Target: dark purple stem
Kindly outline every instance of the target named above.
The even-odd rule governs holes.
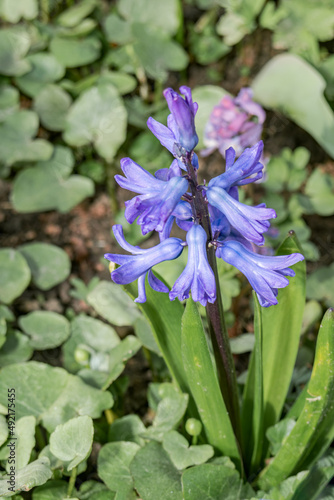
[[[223,308],[219,283],[217,267],[214,247],[207,245],[207,251],[208,261],[215,275],[216,287],[216,301],[212,304],[208,302],[206,309],[210,335],[215,357],[220,387],[231,422],[238,442],[240,443],[241,434],[240,423],[240,416],[237,384],[234,363],[224,318]],[[208,205],[198,184],[196,172],[191,163],[191,155],[189,154],[184,158],[189,178],[189,183],[192,195],[192,207],[194,216],[197,221],[204,229],[207,235],[207,242],[212,241],[212,235]]]

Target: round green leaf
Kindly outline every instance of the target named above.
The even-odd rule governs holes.
[[[35,349],[40,350],[54,348],[62,344],[70,335],[70,326],[68,320],[63,316],[57,313],[48,311],[35,311],[19,318],[19,325],[30,338],[30,345]]]
[[[11,86],[7,85],[2,85],[0,88],[0,123],[4,120],[10,115],[17,111],[19,108],[19,93],[17,89]]]
[[[68,482],[61,480],[50,480],[44,485],[38,487],[34,489],[33,494],[33,500],[62,500],[66,498],[68,487]]]
[[[92,12],[97,4],[97,0],[84,0],[79,3],[73,6],[61,13],[57,19],[57,23],[67,28],[71,28],[76,26],[86,17]]]
[[[53,149],[52,144],[43,139],[33,139],[38,131],[39,123],[38,116],[35,112],[26,110],[20,110],[8,116],[0,126],[0,134],[2,139],[0,145],[0,162],[6,165],[10,166],[17,162],[32,162],[42,160],[47,160],[51,157]]]
[[[29,71],[31,67],[30,63],[24,58],[28,51],[30,46],[30,39],[26,31],[17,27],[9,29],[2,29],[0,32],[0,62],[1,74],[11,76],[19,76]]]
[[[5,341],[0,350],[0,366],[6,366],[15,363],[24,362],[31,358],[33,351],[32,347],[30,345],[28,337],[17,330],[10,330],[6,336]]]
[[[121,498],[127,498],[133,489],[133,480],[131,476],[129,466],[140,447],[139,445],[133,442],[119,441],[117,442],[109,443],[102,447],[98,459],[98,473],[100,477],[104,482],[112,491],[116,491]]]
[[[34,415],[50,433],[58,426],[79,415],[87,415],[94,419],[100,417],[102,412],[112,406],[113,400],[110,392],[103,392],[87,385],[78,377],[70,374],[64,369],[33,361],[25,363],[14,364],[2,369],[0,375],[0,404],[7,405],[7,387],[14,387],[20,396],[16,401],[16,417],[20,418],[26,415]]]
[[[29,284],[31,277],[29,266],[23,256],[16,250],[9,248],[0,249],[0,273],[1,277],[0,300],[6,304],[9,304],[23,292]]]
[[[109,322],[118,326],[132,325],[136,319],[140,316],[140,314],[134,303],[122,289],[120,286],[110,282],[102,281],[88,294],[87,299],[88,303],[104,318],[108,320]]]
[[[36,97],[43,88],[45,84],[52,83],[62,78],[65,73],[65,67],[58,61],[54,55],[46,52],[41,52],[35,54],[29,55],[26,60],[28,61],[31,67],[31,70],[23,76],[17,77],[15,81],[21,91],[30,97]]]
[[[52,475],[52,472],[49,466],[49,461],[46,457],[42,457],[32,462],[18,471],[16,471],[15,482],[15,492],[28,491],[34,487],[46,483],[48,479],[50,479]],[[0,481],[0,497],[8,496],[8,484],[6,480],[2,480],[4,481]]]
[[[102,74],[98,81],[99,84],[109,83],[116,87],[121,96],[122,95],[127,94],[133,91],[137,87],[137,82],[135,78],[127,73],[114,71],[107,71]]]
[[[58,425],[50,437],[50,449],[53,454],[62,461],[69,462],[67,466],[67,471],[71,470],[87,458],[90,452],[92,445],[94,432],[92,419],[87,416],[79,416],[68,421],[62,425]]]
[[[64,137],[65,141],[72,146],[78,147],[93,143],[98,153],[108,161],[112,160],[119,147],[124,141],[126,136],[127,114],[122,101],[113,85],[109,84],[101,84],[82,93],[72,106],[67,116]]]
[[[3,19],[7,21],[15,24],[19,22],[22,17],[27,20],[31,20],[36,18],[38,14],[38,5],[37,0],[16,0],[13,2],[10,0],[0,0],[0,15]]]
[[[178,0],[170,0],[167,2],[164,0],[155,0],[154,4],[154,8],[152,8],[151,0],[120,0],[118,3],[118,9],[124,18],[131,22],[138,22],[157,27],[161,31],[168,33],[172,35],[176,34],[181,19],[180,12],[180,5]]]
[[[43,290],[48,290],[66,279],[70,275],[71,264],[70,260],[66,252],[57,246],[45,243],[29,243],[19,247],[19,251],[23,254],[31,270],[33,283],[39,288]]]
[[[64,129],[66,121],[66,116],[72,102],[70,95],[60,87],[53,84],[49,84],[43,88],[36,98],[35,97],[34,107],[40,118],[42,125],[46,128],[52,131],[61,131]]]
[[[92,63],[100,57],[101,42],[97,38],[93,37],[78,39],[73,39],[56,37],[52,39],[50,46],[50,50],[61,64],[68,68],[74,68]]]
[[[198,465],[204,463],[214,455],[214,450],[212,446],[208,445],[189,446],[187,439],[176,431],[171,431],[166,433],[163,440],[163,447],[168,454],[175,466],[180,470],[181,470],[193,465]]]
[[[16,450],[15,465],[17,470],[18,470],[26,466],[29,462],[31,453],[35,445],[35,434],[36,420],[34,416],[26,416],[21,418],[16,421],[15,430],[15,435],[17,439],[16,444]],[[11,464],[7,463],[7,473],[10,469],[10,465]]]
[[[16,210],[20,212],[36,212],[56,209],[61,212],[67,212],[87,197],[93,195],[94,191],[94,183],[89,179],[85,177],[77,175],[72,175],[66,180],[61,177],[58,172],[51,163],[46,166],[38,166],[31,168],[27,168],[19,173],[15,179],[12,194],[12,202]],[[34,196],[30,195],[34,192]]]

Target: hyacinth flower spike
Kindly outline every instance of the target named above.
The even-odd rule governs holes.
[[[285,287],[290,283],[286,276],[293,277],[296,273],[288,267],[304,259],[303,255],[299,253],[295,253],[284,256],[265,256],[254,253],[248,249],[238,241],[228,239],[221,243],[216,252],[217,257],[221,258],[226,262],[238,268],[247,278],[258,297],[261,306],[266,307],[278,304],[277,298],[278,289]]]
[[[152,230],[163,231],[166,222],[183,195],[188,190],[188,181],[184,178],[173,174],[170,179],[166,181],[158,179],[146,171],[139,165],[129,158],[125,158],[121,160],[121,168],[126,177],[116,174],[115,179],[120,186],[127,189],[141,194],[126,202],[125,217],[129,223],[133,223],[138,216],[138,222],[142,227],[142,233],[145,234]]]
[[[148,249],[142,249],[127,242],[124,237],[123,230],[121,225],[114,225],[113,230],[114,236],[121,247],[133,255],[128,255],[112,254],[108,253],[104,255],[104,258],[120,266],[111,272],[111,279],[118,284],[128,284],[138,279],[138,296],[134,301],[141,303],[146,302],[145,279],[147,274],[149,284],[153,290],[166,293],[169,291],[165,284],[160,281],[153,273],[151,269],[153,266],[167,260],[175,260],[182,252],[184,244],[180,238],[169,238],[152,248]]]
[[[190,290],[193,300],[199,302],[205,307],[207,302],[214,303],[216,299],[216,287],[214,274],[208,262],[206,249],[207,237],[205,230],[199,224],[194,224],[188,232],[186,238],[189,249],[187,265],[184,270],[174,284],[169,294],[170,299],[173,300],[177,297],[181,300],[188,299]]]

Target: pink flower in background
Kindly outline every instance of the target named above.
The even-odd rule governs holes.
[[[262,107],[257,103],[252,100],[253,94],[251,88],[242,88],[237,97],[233,98],[227,95],[223,97],[218,105],[214,107],[209,120],[205,127],[204,138],[204,143],[206,147],[201,153],[202,156],[206,156],[212,153],[217,148],[225,158],[225,150],[232,146],[235,150],[238,157],[246,147],[252,146],[260,140],[264,122],[266,115]]]

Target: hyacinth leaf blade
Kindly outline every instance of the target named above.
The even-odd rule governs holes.
[[[299,471],[308,469],[324,452],[330,444],[334,436],[334,374],[333,370],[334,360],[334,318],[333,309],[329,309],[326,313],[320,327],[317,342],[315,358],[312,374],[307,390],[307,395],[303,409],[294,427],[275,457],[262,473],[259,480],[260,487],[265,489],[278,484],[287,477]]]
[[[186,374],[184,370],[181,352],[181,323],[183,311],[183,305],[178,301],[171,302],[167,294],[154,291],[147,283],[146,286],[146,293],[147,299],[145,303],[138,304],[140,309],[150,324],[156,342],[168,367],[174,381],[182,391],[189,394],[189,398],[188,411],[191,416],[198,417],[196,407],[191,396]],[[133,300],[137,295],[137,282],[123,286],[124,289]],[[167,285],[164,279],[155,272],[156,277]]]
[[[279,420],[288,390],[297,354],[305,302],[305,286],[306,276],[305,261],[300,261],[292,267],[296,274],[290,281],[289,286],[278,291],[278,305],[266,308],[261,307],[258,311],[259,317],[257,324],[262,333],[262,339],[261,354],[254,350],[249,370],[244,397],[244,405],[242,418],[243,434],[248,436],[249,428],[249,408],[253,411],[255,402],[259,396],[257,392],[259,388],[255,384],[255,375],[258,369],[259,363],[258,359],[260,354],[262,360],[263,399],[263,414],[262,437],[257,436],[263,446],[261,459],[264,459],[268,443],[265,438],[266,429],[274,424]],[[300,246],[293,232],[290,232],[277,251],[277,255],[286,255],[300,251]],[[249,448],[247,453],[249,462],[253,449]],[[254,462],[255,456],[252,457],[253,467],[258,462],[259,458]]]
[[[241,421],[245,465],[251,473],[258,467],[262,457],[264,431],[263,394],[263,362],[262,358],[263,336],[261,317],[261,307],[254,291],[253,293],[254,303],[254,324],[255,344],[250,361],[249,374],[245,388],[243,397],[242,412],[242,417]]]
[[[222,453],[230,457],[234,462],[239,470],[242,471],[242,464],[238,444],[235,438],[232,425],[221,393],[217,376],[216,371],[213,364],[201,318],[196,304],[192,298],[188,298],[182,321],[181,347],[183,363],[191,393],[196,403],[203,425],[209,443]]]

